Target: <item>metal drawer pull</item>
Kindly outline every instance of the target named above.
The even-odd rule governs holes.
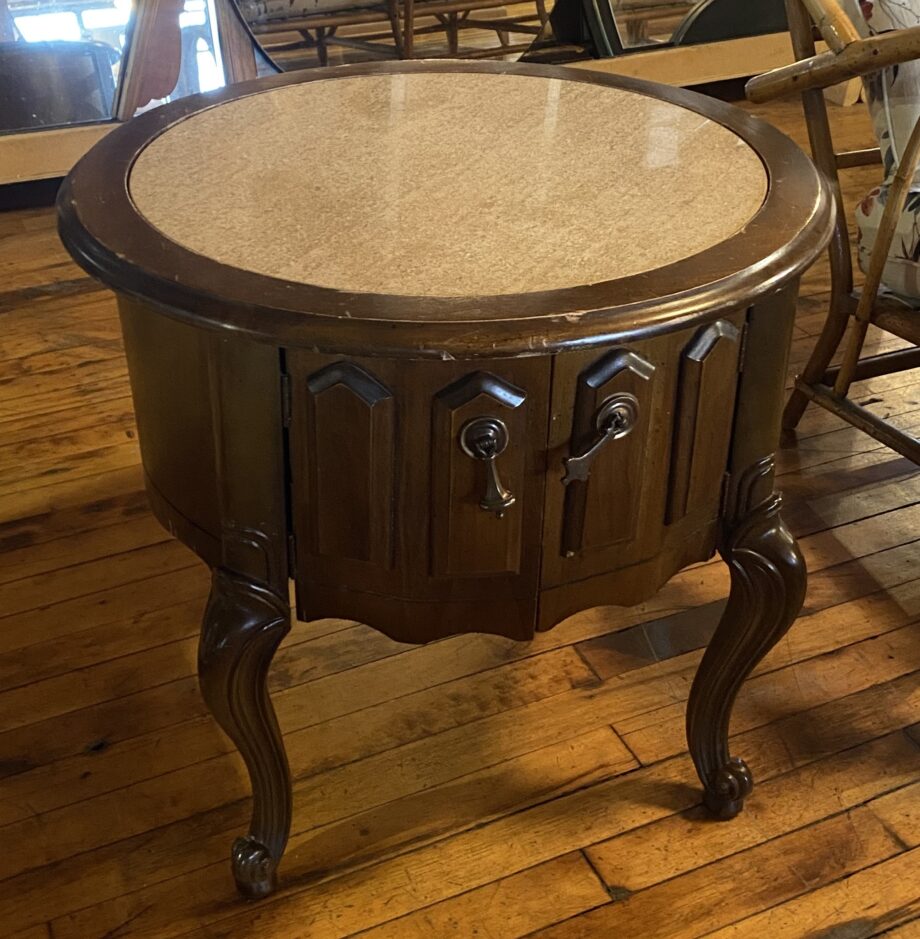
[[[576,481],[588,481],[593,460],[609,441],[624,437],[630,433],[638,420],[639,412],[639,401],[633,394],[622,392],[609,397],[598,410],[595,423],[599,436],[587,451],[578,456],[571,456],[563,460],[565,475],[562,481],[565,486]]]
[[[468,421],[462,428],[459,439],[461,447],[466,454],[472,458],[486,463],[486,484],[484,494],[479,504],[482,509],[496,514],[500,518],[506,509],[515,503],[515,496],[503,486],[499,477],[496,462],[498,456],[507,448],[509,438],[506,425],[500,419],[489,417],[480,417]]]

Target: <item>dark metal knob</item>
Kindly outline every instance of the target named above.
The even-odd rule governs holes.
[[[629,393],[623,392],[613,395],[605,401],[597,413],[595,423],[599,435],[587,451],[577,456],[571,456],[563,460],[565,475],[562,481],[565,486],[576,481],[587,481],[593,461],[598,454],[610,441],[624,437],[632,431],[639,417],[639,403],[637,398]]]
[[[496,461],[498,456],[506,449],[509,441],[507,427],[501,420],[491,417],[480,417],[468,421],[461,430],[459,441],[462,449],[470,458],[486,463],[486,480],[485,491],[479,504],[482,509],[493,512],[500,518],[506,509],[515,503],[515,496],[502,485],[498,472]]]

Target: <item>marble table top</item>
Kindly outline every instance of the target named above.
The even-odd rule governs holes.
[[[742,230],[764,202],[769,182],[759,155],[733,132],[693,111],[635,92],[592,83],[510,74],[432,73],[360,75],[279,86],[198,112],[168,128],[141,151],[129,176],[129,191],[137,211],[171,241],[221,263],[276,278],[352,292],[416,296],[463,297],[525,293],[586,285],[653,270],[708,249]]]

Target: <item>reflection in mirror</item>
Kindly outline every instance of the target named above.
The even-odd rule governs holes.
[[[602,58],[671,44],[693,10],[700,5],[696,0],[573,0],[559,0],[556,19],[558,35],[566,34],[571,41],[577,34],[589,46],[594,56]],[[575,18],[582,28],[575,28]],[[559,25],[562,19],[566,25]]]
[[[136,8],[129,0],[0,0],[0,134],[126,119],[143,110],[176,98],[221,87],[228,82],[276,71],[270,60],[261,53],[231,0],[137,0]]]
[[[785,29],[783,0],[635,0],[343,0],[136,0],[136,7],[128,0],[0,0],[0,134],[125,119],[164,102],[277,70],[391,58],[490,58],[561,63],[679,45],[718,41]]]
[[[108,120],[112,117],[117,80],[131,8],[129,0],[118,0],[118,4],[102,0],[0,0],[0,132],[33,129]]]
[[[285,70],[386,58],[496,58],[509,60],[570,62],[585,58],[603,58],[666,48],[716,42],[785,31],[785,0],[553,0],[523,0],[517,3],[498,0],[238,0],[242,18],[268,55]]]
[[[239,0],[242,17],[269,56],[284,70],[393,58],[492,58],[514,61],[527,51],[544,28],[553,5],[552,0],[526,0],[504,3],[500,0]]]
[[[786,33],[785,0],[643,0],[557,0],[549,24],[522,60],[534,62],[557,62],[574,61],[581,57],[605,58],[669,48],[716,43],[777,33]]]
[[[618,24],[621,43],[626,48],[659,45],[670,42],[675,32],[691,9],[696,5],[694,0],[614,0],[612,4],[614,18]]]
[[[117,116],[122,120],[162,103],[191,94],[221,88],[225,82],[216,26],[216,17],[213,0],[143,0],[139,7],[139,14],[132,23],[124,70],[125,75],[117,108]]]

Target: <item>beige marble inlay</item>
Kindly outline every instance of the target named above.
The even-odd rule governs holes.
[[[768,184],[757,154],[731,131],[697,114],[646,96],[597,85],[513,75],[428,73],[353,77],[290,85],[206,110],[170,128],[139,155],[130,177],[130,191],[139,211],[169,238],[202,255],[252,272],[349,291],[436,296],[504,294],[570,287],[648,271],[694,254],[738,232],[762,205]]]

